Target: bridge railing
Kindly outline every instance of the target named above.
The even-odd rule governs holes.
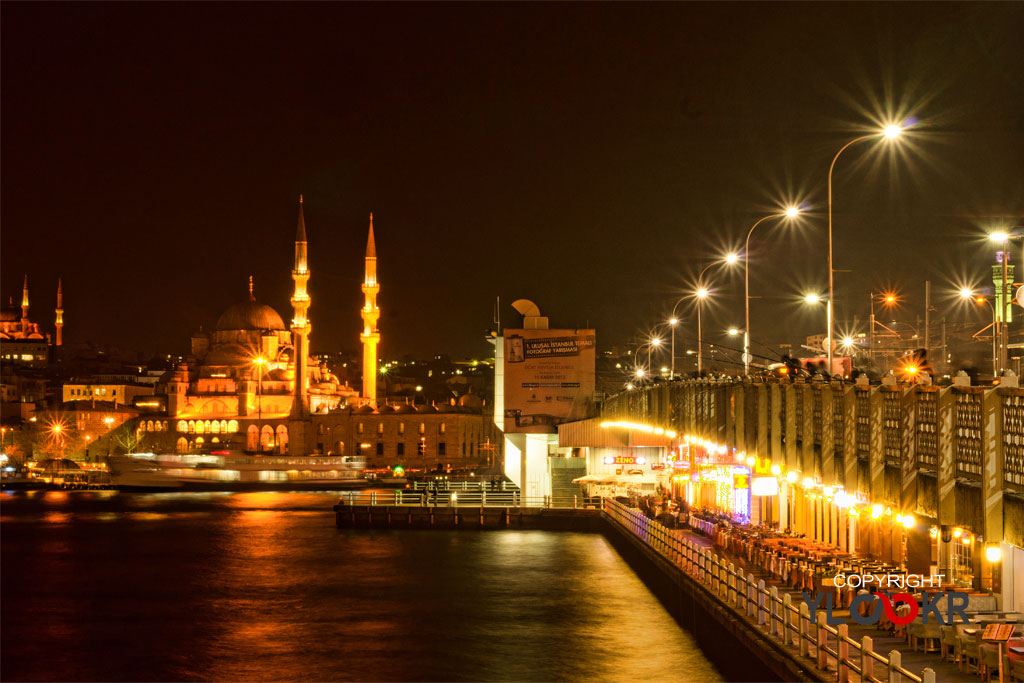
[[[392,491],[361,491],[341,492],[338,503],[347,505],[370,506],[421,506],[444,507],[516,507],[572,509],[587,508],[600,508],[602,499],[582,496],[530,496],[522,497],[520,491],[462,490],[449,490],[435,491],[396,489]]]
[[[820,611],[813,620],[806,602],[793,606],[790,594],[779,595],[776,587],[767,587],[763,579],[755,579],[753,574],[744,575],[734,564],[674,533],[656,521],[648,519],[643,513],[611,499],[603,499],[603,509],[611,520],[643,542],[667,561],[701,584],[734,611],[756,622],[757,627],[787,647],[796,647],[801,657],[812,657],[811,646],[815,648],[813,657],[818,668],[826,672],[831,664],[835,666],[837,683],[848,683],[852,671],[863,681],[899,683],[905,680],[914,683],[935,683],[936,675],[934,669],[926,668],[919,674],[902,667],[900,650],[892,650],[886,655],[875,651],[871,637],[865,636],[859,641],[849,636],[848,625],[831,626],[826,623],[826,614]]]

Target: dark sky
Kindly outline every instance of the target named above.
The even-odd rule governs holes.
[[[571,4],[76,4],[4,2],[2,22],[2,294],[18,298],[23,272],[31,278],[35,320],[51,324],[57,275],[64,276],[66,337],[145,350],[184,351],[190,332],[245,295],[247,275],[255,274],[258,295],[287,318],[297,195],[304,193],[310,247],[313,350],[358,349],[358,314],[367,214],[373,210],[380,263],[383,353],[484,355],[495,299],[532,298],[557,326],[595,326],[601,347],[623,342],[663,318],[698,269],[741,237],[755,220],[789,201],[807,202],[811,214],[794,227],[761,226],[751,247],[754,339],[787,342],[823,329],[823,316],[793,302],[802,291],[826,287],[825,182],[830,158],[846,141],[892,119],[919,121],[899,145],[868,142],[850,148],[836,165],[834,210],[836,269],[838,317],[866,316],[869,292],[892,284],[902,292],[909,321],[920,311],[923,280],[931,278],[937,297],[965,278],[980,281],[994,254],[979,236],[993,227],[1024,223],[1024,9],[1021,3]],[[742,278],[719,272],[705,323],[709,335],[742,321]]]

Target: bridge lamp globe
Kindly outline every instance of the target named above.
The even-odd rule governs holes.
[[[804,296],[804,301],[809,304],[815,304],[821,302],[821,297],[816,294],[808,294]]]
[[[800,211],[799,207],[791,206],[786,209],[785,214],[787,218],[791,218],[795,217],[799,215]]]
[[[1001,551],[998,544],[993,543],[986,546],[985,553],[986,559],[991,563],[995,563],[1001,561]]]
[[[890,140],[898,138],[902,134],[903,130],[903,126],[896,124],[892,124],[885,127],[882,132],[885,137]]]
[[[973,298],[973,292],[968,288],[962,288],[960,291],[960,296],[965,299],[969,299]]]
[[[736,253],[729,253],[725,258],[725,262],[728,264],[735,264],[739,259],[739,255]]]

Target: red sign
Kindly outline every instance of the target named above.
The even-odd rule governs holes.
[[[632,465],[636,464],[636,456],[616,456],[613,460],[613,464],[620,465]]]

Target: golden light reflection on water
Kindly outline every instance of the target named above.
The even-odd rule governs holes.
[[[66,524],[15,524],[4,536],[4,580],[32,586],[31,595],[4,596],[5,678],[156,680],[721,680],[720,675],[601,535],[521,531],[338,531],[329,508],[336,496],[244,494],[221,498],[132,498],[119,501],[120,511],[74,504],[51,512],[70,516]],[[34,608],[48,606],[44,620]],[[322,513],[306,509],[318,503]]]

